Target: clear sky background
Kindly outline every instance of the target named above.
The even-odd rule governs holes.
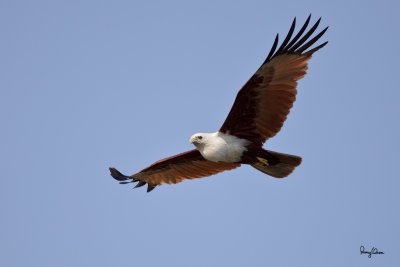
[[[253,266],[399,266],[400,244],[399,143],[400,89],[398,84],[400,55],[399,1],[57,1],[4,1],[0,2],[0,116],[1,128],[0,168],[0,266]],[[120,185],[109,176],[108,167],[113,165],[125,173],[132,174],[161,158],[191,149],[188,140],[193,133],[216,131],[225,119],[237,92],[263,61],[271,46],[276,33],[286,34],[294,17],[302,24],[311,12],[314,21],[322,15],[321,28],[331,26],[322,41],[328,40],[330,44],[313,56],[307,77],[300,81],[298,98],[281,132],[265,145],[269,149],[303,156],[303,164],[285,180],[271,178],[247,166],[207,178],[158,187],[148,195],[143,188],[132,190],[130,185]],[[376,247],[386,254],[369,258],[359,252],[360,244],[369,249]]]

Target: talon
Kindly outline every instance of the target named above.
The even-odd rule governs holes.
[[[269,165],[269,164],[268,160],[263,158],[257,157],[257,160],[267,166]]]

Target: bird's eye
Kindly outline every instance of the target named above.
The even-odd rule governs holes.
[[[198,136],[198,138],[200,141],[203,137],[202,136]]]

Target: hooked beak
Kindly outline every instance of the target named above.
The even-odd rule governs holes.
[[[196,137],[192,136],[189,141],[189,144],[197,145],[198,143],[196,139]]]

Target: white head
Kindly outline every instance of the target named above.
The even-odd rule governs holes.
[[[205,133],[197,133],[193,135],[192,135],[189,141],[190,144],[192,144],[198,148],[204,146],[205,142],[207,141],[208,137],[209,134]]]

